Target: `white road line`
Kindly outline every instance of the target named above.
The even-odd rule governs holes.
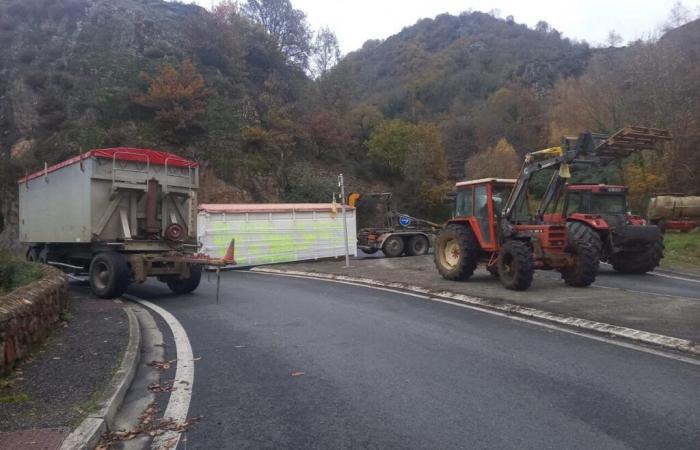
[[[384,291],[396,294],[405,295],[450,305],[481,312],[537,326],[562,332],[605,343],[645,353],[694,365],[700,366],[700,359],[688,357],[673,353],[666,352],[624,341],[599,336],[552,324],[513,315],[449,300],[426,295],[412,293],[390,288],[374,286],[346,281],[293,274],[286,274],[256,271],[246,272],[249,273],[306,279],[356,286]]]
[[[679,276],[675,275],[671,275],[663,273],[653,271],[651,272],[647,272],[648,276],[649,275],[660,277],[682,281],[691,282],[700,284],[700,279],[697,279]],[[608,263],[600,263],[607,266],[612,267],[612,265]]]
[[[632,290],[630,289],[618,287],[602,285],[598,283],[589,286],[593,288],[603,289],[623,291],[631,293],[634,293],[646,295],[651,295],[661,297],[679,299],[677,298],[692,300],[697,300],[690,297],[685,297],[678,295],[674,295],[657,293],[653,292]]]
[[[689,278],[671,275],[653,272],[649,272],[649,274],[654,276],[683,281],[696,283],[700,284],[700,280]]]
[[[170,328],[176,345],[176,353],[177,361],[175,377],[172,385],[177,388],[170,395],[169,401],[164,413],[164,418],[170,418],[179,424],[186,421],[192,394],[194,374],[194,365],[192,348],[186,332],[178,320],[170,313],[161,307],[150,302],[131,295],[125,294],[123,297],[141,304],[149,308],[160,315]],[[151,449],[176,449],[182,433],[169,431],[153,439]]]

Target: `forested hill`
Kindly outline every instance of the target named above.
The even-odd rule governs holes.
[[[386,116],[402,118],[411,121],[439,121],[444,131],[449,156],[456,158],[492,144],[504,137],[517,148],[535,148],[546,140],[540,123],[523,123],[522,128],[516,129],[516,122],[528,122],[533,114],[543,115],[537,104],[560,78],[578,76],[584,71],[591,54],[588,45],[569,41],[542,21],[534,30],[509,18],[505,20],[475,11],[455,16],[447,14],[421,21],[384,41],[368,41],[361,49],[346,56],[334,70],[351,79],[352,98],[367,103],[377,105]],[[515,107],[506,117],[494,117],[495,101],[503,103],[503,99],[489,98],[503,88],[510,89],[500,94],[518,98],[507,101]],[[488,121],[505,120],[503,131],[494,136]]]

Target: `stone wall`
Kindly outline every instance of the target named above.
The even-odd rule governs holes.
[[[35,345],[47,337],[52,327],[58,322],[60,314],[68,307],[68,286],[67,279],[64,273],[52,267],[44,266],[42,279],[0,297],[0,375],[5,375],[11,371],[16,361],[30,352]]]

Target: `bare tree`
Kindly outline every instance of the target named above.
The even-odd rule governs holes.
[[[623,39],[621,35],[614,30],[610,30],[608,33],[606,41],[609,47],[618,47],[623,41]]]
[[[331,68],[337,64],[341,56],[337,36],[329,27],[322,27],[317,33],[312,48],[312,72],[315,77],[320,78],[326,75]]]

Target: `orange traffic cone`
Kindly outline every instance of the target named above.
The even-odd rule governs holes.
[[[224,261],[230,264],[236,265],[235,258],[235,239],[232,239],[227,249],[224,257]]]

